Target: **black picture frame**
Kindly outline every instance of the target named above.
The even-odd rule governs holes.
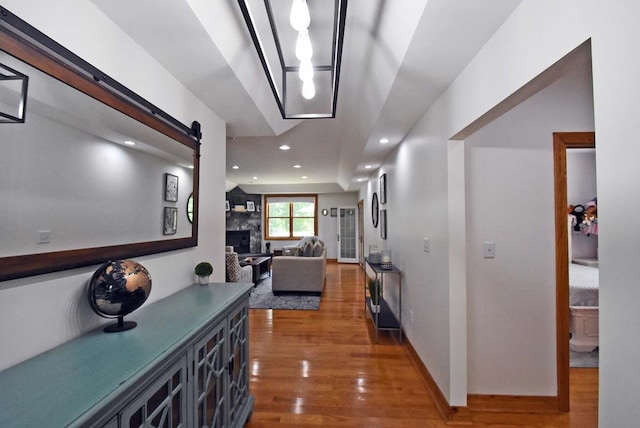
[[[252,201],[246,201],[246,208],[248,212],[255,212],[255,203]]]
[[[337,217],[337,208],[331,208],[330,211],[330,216],[333,217]]]
[[[380,218],[379,222],[380,226],[380,235],[382,239],[386,240],[387,238],[387,211],[388,210],[384,209],[380,211]]]
[[[175,207],[164,207],[163,220],[164,227],[163,228],[163,235],[171,235],[176,234],[177,230],[178,213],[178,209]]]
[[[178,202],[178,183],[179,177],[175,175],[168,173],[164,173],[164,200],[170,202]]]
[[[371,205],[372,213],[371,211],[372,219],[372,223],[374,228],[378,228],[379,218],[379,208],[378,197],[376,192],[374,192],[372,198],[372,207]]]
[[[380,177],[379,182],[379,190],[380,196],[379,198],[380,204],[386,204],[387,200],[387,187],[386,178],[387,178],[386,174],[382,174]]]

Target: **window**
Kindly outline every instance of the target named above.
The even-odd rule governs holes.
[[[317,195],[265,195],[265,221],[266,225],[265,230],[265,239],[276,240],[280,239],[285,240],[300,238],[304,236],[317,236]]]

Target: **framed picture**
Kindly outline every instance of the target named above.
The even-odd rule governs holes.
[[[380,187],[379,191],[380,197],[379,195],[379,200],[380,204],[385,204],[387,200],[387,197],[386,174],[382,174],[379,181],[379,187]]]
[[[163,235],[169,235],[176,234],[177,230],[177,226],[178,210],[176,207],[164,207],[164,224]]]
[[[165,172],[164,177],[164,200],[171,202],[178,202],[178,176],[173,175]]]
[[[226,200],[225,211],[230,211],[230,201],[228,200]]]
[[[331,217],[337,217],[337,208],[332,208],[331,207],[330,212]]]
[[[255,210],[255,203],[252,201],[246,201],[246,208],[248,212],[254,212]]]
[[[379,218],[379,207],[377,194],[378,193],[374,192],[372,198],[372,223],[374,228],[378,228]]]
[[[386,209],[380,211],[379,225],[380,225],[380,234],[381,238],[386,240],[387,238],[387,210]]]

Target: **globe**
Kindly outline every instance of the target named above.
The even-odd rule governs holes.
[[[104,332],[115,332],[127,330],[135,327],[136,323],[132,321],[125,322],[123,318],[141,306],[148,299],[151,289],[151,276],[144,266],[134,260],[118,260],[107,262],[95,271],[88,285],[88,296],[91,307],[99,315],[106,318],[118,318],[118,323],[106,326]]]

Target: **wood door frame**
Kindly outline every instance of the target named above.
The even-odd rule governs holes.
[[[568,238],[567,215],[567,182],[566,149],[595,148],[595,132],[555,132],[553,136],[554,168],[555,222],[556,280],[556,330],[557,352],[557,386],[558,408],[562,413],[570,411],[569,388],[569,328],[570,314],[569,309]]]
[[[364,200],[360,199],[357,204],[358,214],[358,241],[359,253],[358,262],[361,267],[364,267]]]

